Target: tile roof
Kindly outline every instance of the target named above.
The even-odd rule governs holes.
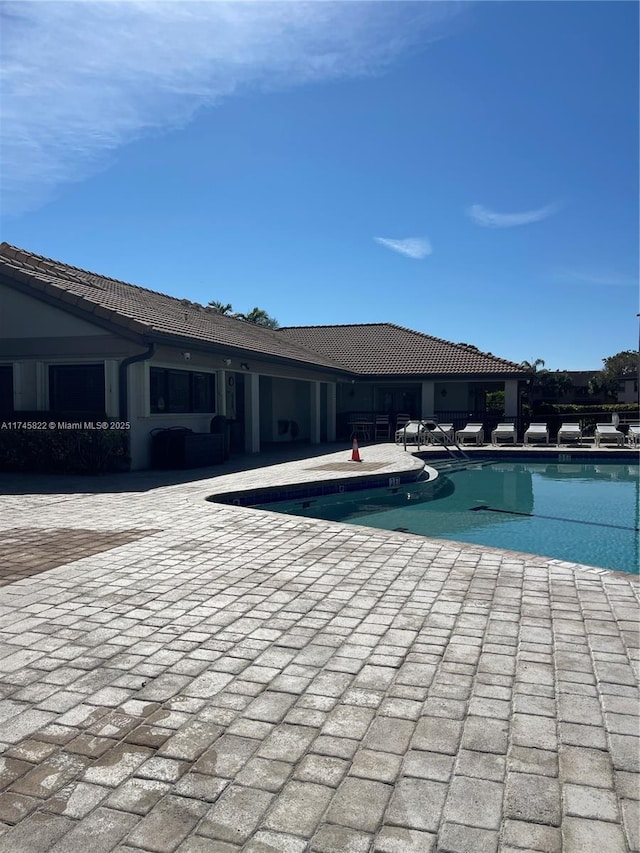
[[[484,375],[508,374],[527,375],[527,371],[515,363],[481,351],[467,343],[454,343],[389,323],[288,327],[277,330],[279,334],[308,348],[332,356],[354,372],[369,376],[401,375],[406,376]]]
[[[0,243],[0,274],[6,280],[19,282],[36,292],[73,306],[88,319],[94,318],[151,339],[167,336],[207,346],[221,347],[346,373],[365,376],[526,375],[526,371],[517,364],[480,351],[472,345],[453,343],[389,323],[291,327],[272,330],[217,313],[212,309],[186,299],[173,297],[46,258],[5,243]]]
[[[90,315],[151,339],[166,335],[204,344],[233,348],[265,356],[292,361],[311,366],[345,371],[344,367],[328,354],[307,350],[304,345],[287,336],[281,336],[273,330],[219,314],[212,309],[187,300],[169,296],[46,258],[2,242],[0,246],[0,274],[10,280],[21,282],[33,290],[61,300],[65,304],[74,306],[90,319]]]

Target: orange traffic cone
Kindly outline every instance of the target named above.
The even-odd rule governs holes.
[[[360,462],[363,460],[360,458],[357,439],[354,435],[352,446],[352,455],[350,461]]]

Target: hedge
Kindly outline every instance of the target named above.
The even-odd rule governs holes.
[[[96,474],[130,470],[129,437],[128,432],[117,430],[45,430],[41,431],[16,429],[12,430],[0,430],[0,471],[77,474]]]
[[[638,417],[639,413],[639,408],[638,403],[618,403],[590,405],[578,404],[551,403],[540,401],[527,408],[534,414],[542,413],[555,414],[572,414],[578,416],[582,415],[587,416],[597,416],[607,412],[610,415],[614,413],[623,413],[633,418]]]

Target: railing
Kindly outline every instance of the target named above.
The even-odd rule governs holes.
[[[452,410],[440,411],[433,415],[423,415],[411,413],[411,420],[425,420],[432,419],[437,423],[453,423],[454,432],[465,427],[467,423],[483,423],[485,435],[490,437],[491,433],[499,423],[514,423],[516,427],[517,439],[520,443],[530,423],[545,423],[549,426],[550,440],[554,441],[561,424],[567,422],[580,424],[584,437],[588,438],[594,435],[596,423],[611,423],[613,412],[594,409],[586,412],[544,413],[533,413],[517,417],[504,415],[498,410],[471,411],[467,410]],[[388,413],[356,411],[338,414],[337,435],[340,440],[351,438],[349,422],[360,418],[364,418],[374,423],[377,415]],[[637,409],[631,407],[627,410],[617,412],[619,419],[619,429],[626,434],[629,423],[640,423],[640,417]],[[390,416],[391,431],[391,441],[396,432],[395,414]]]

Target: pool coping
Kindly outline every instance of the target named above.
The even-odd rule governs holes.
[[[200,490],[195,500],[212,505],[245,510],[264,511],[255,504],[326,496],[377,487],[375,481],[379,481],[379,486],[391,488],[416,481],[423,471],[428,471],[432,482],[442,472],[428,464],[418,451],[409,451],[395,444],[367,445],[363,452],[367,459],[386,461],[385,473],[361,474],[355,462],[352,472],[342,472],[344,476],[327,477],[320,481],[302,476],[297,462],[274,466],[272,474],[281,470],[284,477],[291,476],[289,469],[292,465],[297,468],[294,481],[255,488],[240,484],[236,489]],[[449,543],[455,548],[508,555],[520,560],[535,561],[540,567],[577,570],[590,574],[618,576],[637,585],[640,580],[639,574],[556,558],[545,555],[436,537],[427,537],[407,531],[387,531],[381,528],[371,528],[364,524],[350,524],[349,526],[393,536],[409,536],[439,543]],[[486,448],[487,452],[481,455],[482,460],[493,458],[497,461],[540,461],[545,458],[558,457],[558,450],[541,454],[537,452],[525,456],[522,450],[514,454],[502,449],[495,453]],[[613,457],[606,452],[600,453],[593,449],[585,454],[587,460],[614,463],[620,459],[620,451]],[[312,458],[315,463],[335,458],[344,461],[344,450]],[[434,459],[436,452],[427,456],[429,462],[454,461],[448,453]],[[341,525],[346,523],[305,517],[305,521]],[[474,462],[473,458],[468,460],[457,458],[456,462]],[[309,473],[318,468],[306,469]],[[230,479],[238,476],[230,473]]]
[[[638,449],[630,448],[550,447],[535,447],[531,446],[513,447],[496,446],[490,447],[470,447],[466,446],[461,449],[467,454],[471,451],[470,458],[490,458],[494,457],[518,459],[529,458],[533,460],[543,458],[558,458],[558,461],[570,461],[574,459],[616,462],[634,461],[636,465],[640,463],[640,453]],[[419,458],[434,459],[453,459],[451,455],[440,449],[424,449],[413,451]]]
[[[102,825],[113,849],[154,845],[174,815],[186,849],[222,847],[243,831],[247,850],[270,843],[273,849],[403,849],[414,840],[425,849],[471,846],[510,850],[509,840],[557,849],[594,837],[597,850],[637,849],[638,577],[500,549],[311,519],[272,518],[265,511],[194,501],[197,496],[227,489],[231,480],[202,468],[189,481],[174,483],[133,476],[128,490],[113,479],[101,479],[92,495],[77,478],[65,481],[77,491],[53,491],[52,480],[27,479],[28,491],[18,480],[3,498],[2,529],[158,530],[129,544],[70,562],[5,587],[0,618],[8,642],[0,679],[14,705],[0,750],[20,758],[12,767],[37,796],[15,795],[19,804],[32,806],[0,826],[5,850],[76,848]],[[74,747],[43,746],[52,733],[85,742],[96,724],[120,726],[99,756],[54,763]],[[222,777],[218,791],[197,762],[233,756],[245,762]],[[138,746],[127,725],[143,735],[173,713],[168,744]],[[280,787],[266,792],[250,762],[277,757]],[[294,470],[261,468],[244,472],[244,485],[297,479]],[[158,789],[159,799],[140,815],[138,778]],[[42,792],[40,778],[70,770],[65,786]],[[309,479],[311,461],[296,462],[298,481]],[[134,751],[145,765],[122,763],[122,750]],[[429,831],[424,828],[424,797],[431,801]],[[55,758],[37,755],[36,745],[54,751]],[[390,469],[399,455],[382,452]],[[77,680],[65,677],[78,660]],[[353,829],[363,815],[370,825]],[[136,656],[124,669],[122,655]],[[352,481],[365,473],[353,466]],[[179,767],[178,781],[166,772]]]
[[[338,480],[329,479],[286,486],[267,486],[256,489],[243,489],[211,495],[205,499],[211,503],[255,508],[259,505],[309,498],[324,497],[376,488],[394,488],[416,483],[426,471],[429,475],[428,483],[440,476],[437,470],[425,465],[419,472],[400,472],[396,474],[376,475],[365,475]]]

